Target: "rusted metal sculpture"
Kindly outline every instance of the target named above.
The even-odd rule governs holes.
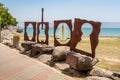
[[[54,46],[70,46],[71,43],[71,39],[69,40],[70,41],[65,44],[62,44],[57,40],[56,35],[56,31],[58,27],[59,24],[62,23],[66,23],[67,24],[69,28],[71,33],[71,38],[72,36],[72,21],[70,20],[57,20],[59,21],[54,21]]]
[[[98,35],[99,37],[101,23],[100,22],[86,21],[88,20],[75,19],[74,26],[74,30],[72,34],[71,44],[70,49],[72,51],[78,52],[82,54],[84,54],[88,56],[90,56],[94,58],[95,56],[95,51],[98,44]],[[91,53],[86,52],[81,50],[76,49],[76,45],[79,44],[77,43],[81,41],[81,37],[83,33],[82,34],[81,28],[84,23],[88,23],[92,25],[93,30],[91,34],[90,35],[91,50]]]
[[[44,22],[43,19],[44,14],[43,11],[44,13],[44,8],[42,8],[42,17],[41,22],[36,23],[38,22],[26,22],[24,23],[25,27],[24,31],[25,29],[24,34],[24,40],[27,41],[36,41],[36,25],[37,27],[37,43],[46,44],[48,45],[49,35],[48,34],[49,26],[49,22]],[[39,39],[40,29],[40,25],[42,25],[42,29],[43,29],[43,25],[45,25],[45,32],[46,40],[44,41],[40,41]],[[32,24],[33,28],[33,36],[31,40],[29,38],[27,32],[27,28],[29,24]]]
[[[49,26],[49,22],[44,22],[43,18],[44,20],[43,16],[44,18],[44,8],[42,8],[42,17],[41,22],[38,22],[37,27],[37,43],[46,44],[48,45],[49,35],[48,34]],[[45,25],[45,37],[46,37],[45,41],[40,41],[39,39],[40,29],[40,25],[42,25],[42,29],[43,29],[43,25]]]
[[[36,41],[36,22],[25,22],[24,25],[25,26],[24,31],[25,29],[24,34],[24,40],[27,41]],[[27,28],[30,23],[33,27],[33,36],[31,40],[29,38],[27,32]]]
[[[46,44],[48,45],[49,36],[48,33],[49,27],[49,23],[47,22],[39,22],[37,25],[37,43]],[[39,39],[40,27],[41,23],[43,25],[44,23],[45,27],[45,37],[46,37],[45,41],[40,41]]]

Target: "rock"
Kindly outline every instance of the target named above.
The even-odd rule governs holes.
[[[9,30],[2,30],[1,33],[1,37],[2,41],[7,40],[12,40],[13,38],[13,33]]]
[[[55,62],[55,63],[54,67],[59,70],[63,70],[70,67],[69,66],[69,65],[64,62],[66,61],[61,61],[63,62]]]
[[[57,48],[56,46],[52,54],[52,60],[55,61],[59,61],[66,60],[66,56],[70,48],[66,46],[58,46]]]
[[[19,52],[22,54],[26,54],[24,55],[30,56],[31,50],[27,51],[24,50],[24,51]]]
[[[11,40],[4,40],[2,43],[10,47],[13,47],[13,44]]]
[[[52,67],[54,67],[55,66],[55,62],[51,60],[48,60],[46,64]]]
[[[52,55],[48,54],[44,54],[40,55],[37,59],[37,60],[42,62],[46,64],[47,64],[47,62],[51,60]]]
[[[105,70],[106,69],[97,68],[99,67],[95,67],[87,73],[89,74],[88,75],[92,76],[96,76],[107,77],[111,77],[109,76],[113,74],[113,72]]]
[[[63,70],[62,73],[75,77],[86,77],[86,71],[79,71],[71,68],[67,68]]]
[[[25,51],[25,49],[21,46],[21,42],[19,45],[20,46],[16,48],[21,52]]]
[[[93,76],[89,76],[84,79],[86,80],[111,80],[113,79],[103,77]]]
[[[66,63],[70,65],[70,67],[75,69],[78,70],[87,70],[92,69],[92,68],[98,61],[98,59],[96,58],[92,59],[94,58],[84,55],[80,54],[81,53],[69,52],[67,55]]]
[[[114,72],[103,69],[96,67],[95,67],[87,73],[89,74],[87,75],[93,76],[97,76],[109,78],[116,80],[120,80],[120,74],[118,73],[114,73]]]
[[[54,49],[54,47],[52,46],[48,46],[50,45],[43,44],[43,47],[42,45],[41,50],[42,54],[52,54],[52,53]]]
[[[32,46],[32,48],[30,56],[33,57],[37,55],[46,54],[52,54],[54,47],[46,45],[47,44],[36,44]]]
[[[29,41],[24,41],[26,42],[22,42],[21,45],[24,49],[25,47],[25,51],[30,51],[28,50],[32,49],[32,45],[35,45],[36,43],[37,42]]]
[[[120,71],[119,73],[115,72],[112,74],[112,78],[116,80],[120,80]]]

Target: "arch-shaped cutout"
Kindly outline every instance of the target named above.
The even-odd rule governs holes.
[[[45,35],[45,25],[43,24],[43,26],[42,25],[39,25],[39,31],[41,32],[38,34],[39,35],[39,40],[40,42],[45,42],[46,39],[46,35]],[[42,28],[43,27],[43,28]]]
[[[77,45],[76,44],[76,49],[77,49],[89,52],[90,53],[91,53],[91,49],[90,38],[89,37],[92,32],[93,29],[91,28],[93,28],[91,24],[87,23],[83,23],[85,24],[82,24],[81,29],[82,34],[81,39],[80,43],[79,41]]]
[[[35,36],[36,38],[36,22],[25,22],[24,24],[25,28],[24,31],[25,29],[24,34],[24,40],[27,41],[36,41]],[[27,32],[27,28],[29,24],[31,24],[33,28],[33,35],[31,39],[30,40]]]
[[[83,34],[83,36],[90,36],[91,32],[92,34],[93,29],[92,25],[88,23],[84,23],[81,28],[81,30]]]
[[[56,31],[58,27],[59,24],[62,23],[66,23],[64,24],[68,25],[68,28],[69,26],[71,37],[72,35],[72,21],[70,20],[60,20],[58,21],[54,21],[54,46],[70,46],[71,42],[71,38],[67,43],[62,44],[57,40],[56,35]]]
[[[95,57],[95,50],[98,44],[98,37],[100,30],[101,23],[100,22],[86,21],[88,20],[75,19],[74,26],[74,30],[72,34],[72,38],[71,42],[72,46],[71,44],[70,49],[72,51],[80,52],[79,53],[93,57]],[[91,34],[90,35],[90,39],[91,49],[91,53],[87,52],[82,50],[76,49],[76,45],[77,45],[80,40],[81,42],[81,37],[83,33],[82,34],[81,28],[84,23],[88,23],[92,25],[93,30]]]
[[[55,36],[57,40],[60,44],[65,44],[69,42],[71,38],[70,34],[70,30],[67,24],[65,23],[60,23],[57,28],[56,31]]]
[[[27,30],[26,30],[29,37],[29,40],[32,40],[33,32],[33,26],[34,25],[30,24],[27,26]]]

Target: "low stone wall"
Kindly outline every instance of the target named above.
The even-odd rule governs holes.
[[[2,30],[1,33],[1,38],[2,42],[11,41],[13,40],[13,37],[14,31],[6,30]]]

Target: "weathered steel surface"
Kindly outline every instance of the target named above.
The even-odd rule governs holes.
[[[24,40],[27,41],[36,41],[36,22],[25,22],[24,25],[25,26],[24,31],[25,29],[24,34]],[[33,27],[33,36],[31,40],[29,38],[27,32],[27,28],[30,23]]]
[[[58,27],[59,24],[62,23],[66,23],[68,26],[70,30],[70,32],[71,34],[70,34],[72,38],[72,22],[71,20],[57,20],[59,21],[54,21],[54,46],[70,46],[71,44],[71,39],[69,40],[70,41],[65,44],[62,44],[57,40],[56,35],[56,31]]]
[[[78,19],[75,19],[74,26],[74,31],[72,32],[72,36],[70,50],[73,51],[77,52],[90,56],[94,58],[95,56],[95,51],[98,44],[98,35],[99,37],[101,23],[99,22],[90,21]],[[82,34],[81,28],[84,23],[88,23],[92,25],[93,30],[91,34],[90,35],[91,50],[91,53],[86,52],[81,50],[76,49],[76,47],[79,41],[80,42],[81,41],[81,37],[83,33]]]
[[[46,44],[48,45],[49,43],[48,44],[49,37],[48,33],[49,27],[49,23],[47,22],[39,22],[37,25],[37,43]],[[45,41],[40,41],[39,39],[40,29],[40,25],[46,25],[44,26],[45,28],[45,37],[46,37]]]
[[[48,45],[49,35],[48,34],[49,26],[49,22],[44,22],[43,19],[44,14],[43,11],[44,13],[44,8],[42,8],[42,17],[41,22],[25,22],[24,24],[25,28],[24,31],[25,29],[24,34],[24,40],[27,41],[36,41],[36,31],[37,33],[37,43],[46,44]],[[46,37],[45,41],[40,41],[39,39],[40,29],[40,25],[42,25],[42,29],[43,29],[43,25],[45,25],[45,37]],[[27,28],[30,23],[33,27],[33,36],[31,40],[29,38],[27,32]]]

